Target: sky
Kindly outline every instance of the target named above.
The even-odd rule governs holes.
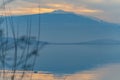
[[[120,23],[120,8],[119,10],[120,6],[120,0],[40,0],[41,12],[46,12],[50,11],[49,12],[53,10],[60,9],[67,11],[75,12],[76,13],[85,15],[99,18],[107,21],[116,23]]]
[[[50,11],[49,12],[53,10],[60,9],[67,11],[75,12],[76,13],[86,15],[95,17],[111,22],[120,23],[120,15],[119,17],[120,11],[120,0],[40,0],[41,12],[46,12]]]
[[[4,10],[3,6],[2,6],[3,4],[3,0],[0,0],[0,4],[2,7],[1,6],[0,9],[0,14],[4,14],[4,13],[8,14],[11,13],[13,15],[19,15],[23,14],[21,15],[28,14],[35,14],[42,13],[51,12],[58,9],[61,9],[66,11],[75,12],[75,13],[85,15],[99,18],[103,20],[110,21],[108,22],[120,23],[120,15],[119,17],[120,11],[120,0],[4,0],[6,3],[6,10]],[[40,9],[39,7],[40,5]],[[12,12],[9,12],[10,11]]]
[[[39,9],[40,5],[40,0],[0,0],[0,14],[3,15],[3,14],[10,15],[21,15],[32,14],[36,14],[40,13],[40,9],[39,11],[40,7]],[[4,6],[5,3],[5,8]]]

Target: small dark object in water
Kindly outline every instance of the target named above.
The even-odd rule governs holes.
[[[39,73],[36,71],[34,71],[34,73]]]

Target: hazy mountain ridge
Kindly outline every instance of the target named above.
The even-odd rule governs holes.
[[[40,17],[41,35],[41,39],[42,41],[55,42],[77,42],[93,40],[100,39],[111,39],[120,40],[119,36],[120,32],[120,26],[117,24],[110,23],[103,21],[102,21],[98,19],[93,19],[90,17],[88,17],[81,15],[76,14],[69,12],[62,11],[57,13],[57,11],[50,13],[38,14],[30,15],[18,16],[14,16],[12,17],[13,19],[15,30],[16,34],[18,32],[19,36],[21,36],[26,35],[27,27],[27,22],[28,18],[32,20],[31,21],[30,25],[32,26],[31,36],[36,36],[38,33],[39,15]],[[7,16],[6,19],[8,19],[9,31],[9,36],[11,37],[12,35],[10,27],[11,27],[9,18]],[[1,24],[1,28],[3,28],[5,32],[6,30],[6,23],[5,21]],[[19,29],[17,32],[17,28],[19,27]],[[64,13],[66,14],[63,14]]]
[[[100,19],[96,19],[89,17],[87,17],[85,16],[72,13],[70,13],[66,12],[66,14],[62,14],[60,13],[54,14],[54,12],[52,13],[47,13],[39,15],[41,16],[41,26],[46,27],[49,29],[50,26],[53,30],[54,27],[56,31],[57,29],[59,33],[58,34],[65,35],[67,34],[68,36],[65,36],[70,40],[71,38],[74,39],[80,40],[78,41],[77,42],[81,41],[81,40],[84,41],[98,39],[105,39],[103,38],[107,39],[111,38],[111,39],[113,38],[117,40],[118,39],[120,39],[118,35],[119,35],[120,31],[120,26],[117,24],[107,22],[99,20]],[[67,38],[63,37],[63,38],[60,36],[59,40],[61,40],[61,38],[64,40]],[[70,35],[72,36],[70,38],[69,34]],[[61,30],[61,34],[60,32]]]

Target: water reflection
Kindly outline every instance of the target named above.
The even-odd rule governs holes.
[[[62,46],[58,45],[60,46],[47,46],[43,49],[41,50],[40,55],[39,57],[38,55],[38,60],[36,65],[36,69],[40,70],[47,71],[55,73],[75,73],[75,72],[87,70],[101,66],[111,63],[119,63],[120,61],[120,45],[76,45],[78,46],[73,45],[69,46],[65,45],[64,46],[60,45]]]
[[[99,68],[98,68],[90,70],[86,71],[88,70],[79,73],[71,74],[66,74],[62,76],[57,77],[57,76],[54,75],[53,77],[55,78],[51,79],[47,79],[47,76],[46,79],[42,79],[45,80],[119,80],[120,78],[119,73],[120,75],[120,64],[110,64]]]
[[[32,80],[119,80],[120,78],[119,73],[120,75],[120,64],[110,64],[97,68],[95,68],[91,70],[87,70],[80,72],[72,74],[65,74],[63,75],[55,74],[40,72],[36,73],[32,73]],[[26,72],[25,76],[24,76],[23,80],[29,80],[31,76],[31,73],[30,72]],[[20,80],[19,78],[21,75],[20,71],[19,73],[16,73],[16,80]],[[7,78],[9,78],[9,75],[11,74],[7,74]]]

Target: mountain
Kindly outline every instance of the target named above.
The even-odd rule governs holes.
[[[99,39],[101,40],[96,40],[84,42],[79,43],[84,45],[86,45],[84,44],[89,45],[120,45],[120,40],[107,39]]]
[[[119,59],[120,53],[120,46],[118,45],[99,45],[102,44],[119,44],[120,42],[120,26],[117,24],[111,23],[101,20],[76,14],[75,13],[58,10],[50,13],[38,14],[31,15],[15,16],[10,17],[10,16],[3,17],[0,21],[1,25],[0,26],[4,31],[5,37],[13,37],[11,27],[13,28],[14,26],[15,35],[18,39],[17,40],[18,53],[17,58],[18,58],[17,62],[19,62],[20,67],[16,69],[21,69],[21,67],[26,67],[22,65],[22,63],[24,64],[25,63],[26,55],[28,48],[25,48],[27,43],[28,44],[29,44],[29,52],[28,57],[31,57],[27,63],[29,68],[32,65],[35,54],[36,56],[36,62],[34,67],[36,72],[37,70],[42,71],[40,70],[45,71],[56,73],[66,74],[67,73],[74,73],[80,71],[91,69],[95,68],[101,65],[112,63],[119,63],[120,61],[120,57]],[[6,63],[5,67],[7,67],[7,69],[11,69],[11,65],[14,61],[14,50],[15,52],[14,45],[14,39],[12,38],[7,38],[8,41],[7,46],[7,48],[5,44],[3,51],[4,50],[9,54],[6,54]],[[41,31],[40,39],[39,44],[40,42],[39,49],[39,54],[36,54],[35,47],[38,43],[39,42],[33,39],[33,38],[37,37],[39,25],[39,15],[40,17],[40,23]],[[30,29],[31,31],[29,36],[34,37],[28,41],[29,37],[25,37],[29,31]],[[82,44],[99,44],[97,45],[80,45]],[[6,35],[7,33],[8,30],[8,35]],[[31,27],[31,29],[29,28],[27,27]],[[0,46],[1,47],[3,47],[3,45]],[[23,36],[22,38],[20,37]]]
[[[12,16],[13,20],[13,25],[11,25],[11,21],[8,16],[6,18],[8,21],[7,26],[8,24],[9,36],[12,36],[11,26],[15,27],[15,32],[19,34],[18,36],[26,35],[27,33],[27,22],[29,22],[28,26],[29,25],[31,25],[31,34],[32,36],[36,36],[36,34],[38,34],[39,15],[40,17],[41,35],[41,39],[42,41],[55,42],[80,42],[92,40],[101,39],[111,39],[120,40],[119,33],[120,35],[120,26],[116,24],[107,22],[102,20],[97,19],[76,14],[71,12],[66,12],[61,10],[57,10],[50,13],[36,14],[32,15],[16,16]],[[1,25],[1,28],[4,28],[5,34],[6,32],[6,21],[4,20]]]
[[[68,12],[61,10],[56,10],[51,13],[58,14],[68,14],[73,12]]]

